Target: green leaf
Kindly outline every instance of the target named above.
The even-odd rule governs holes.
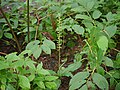
[[[5,90],[15,90],[15,88],[10,84],[8,84]]]
[[[120,90],[120,83],[118,83],[115,88],[115,90]]]
[[[12,53],[11,53],[5,56],[6,60],[9,61],[15,61],[20,59],[16,54],[18,53],[16,52]]]
[[[11,33],[4,33],[4,36],[7,38],[12,39],[13,37]]]
[[[108,83],[106,79],[104,79],[106,78],[101,75],[97,73],[94,73],[92,76],[93,81],[100,89],[104,90],[108,90]]]
[[[21,88],[26,89],[30,89],[30,84],[29,79],[25,76],[20,75],[18,76],[19,78],[19,84]]]
[[[109,22],[113,21],[115,18],[114,19],[114,14],[111,13],[113,12],[109,12],[106,16],[106,17],[108,21]]]
[[[79,26],[80,25],[73,25],[72,28],[77,34],[82,34],[83,36],[84,32],[84,28]]]
[[[81,6],[77,6],[79,7],[72,8],[71,11],[78,12],[82,13],[80,12],[86,12],[87,10]]]
[[[45,79],[47,81],[52,81],[58,79],[58,77],[56,76],[46,76]]]
[[[93,0],[89,2],[87,2],[87,10],[90,11],[93,7],[95,3],[94,0]]]
[[[82,64],[79,60],[78,62],[74,62],[74,63],[69,65],[68,67],[63,70],[60,70],[60,72],[62,75],[63,76],[70,76],[72,74],[69,72],[72,72],[76,70],[80,67],[81,67]]]
[[[27,50],[31,50],[34,46],[38,45],[40,42],[39,40],[35,40],[30,42],[29,42],[26,47]]]
[[[77,14],[75,17],[75,19],[82,19],[91,20],[91,18],[89,16],[85,15]]]
[[[45,82],[46,87],[52,90],[52,89],[56,89],[57,88],[57,84],[54,82]]]
[[[56,47],[54,42],[50,40],[45,39],[43,42],[43,45],[47,45],[50,49],[55,49]]]
[[[95,10],[92,15],[92,16],[94,19],[98,19],[102,14],[99,10]]]
[[[45,89],[45,85],[44,82],[40,81],[38,82],[37,83],[37,84],[40,88]]]
[[[35,74],[32,74],[28,77],[29,81],[33,81],[35,77]]]
[[[30,32],[35,31],[35,28],[31,27],[29,27]],[[28,32],[28,28],[26,27],[23,31],[24,33],[27,32]]]
[[[88,88],[86,84],[82,86],[79,90],[88,90]]]
[[[9,64],[3,61],[0,61],[0,70],[5,69],[7,69],[9,66]]]
[[[34,51],[33,55],[36,59],[41,55],[42,51],[41,47],[39,47]]]
[[[47,54],[51,54],[51,49],[46,45],[41,45],[42,50]]]
[[[44,69],[41,69],[38,73],[38,74],[45,75],[50,75],[49,71]]]
[[[109,58],[108,57],[104,57],[104,61],[106,66],[113,67],[113,61]]]
[[[87,82],[85,81],[87,80],[80,80],[82,81],[77,81],[71,84],[69,88],[69,90],[75,90],[80,87]]]
[[[100,36],[98,41],[97,42],[98,47],[103,50],[106,51],[108,47],[108,41],[107,37],[103,36]]]
[[[107,26],[105,29],[106,33],[109,37],[110,38],[115,35],[117,29],[116,25],[110,25],[112,26]]]
[[[70,81],[70,85],[71,85],[77,81],[80,81],[85,79],[89,76],[89,72],[80,72],[76,74],[75,74]]]

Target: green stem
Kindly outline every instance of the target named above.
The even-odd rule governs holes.
[[[2,9],[0,5],[0,10],[8,25],[11,31],[17,45],[19,52],[21,52],[21,48],[17,38],[15,34],[13,28],[12,30],[12,26],[11,26],[9,21],[8,20],[3,10]],[[0,3],[1,3],[1,2],[0,1]]]
[[[30,20],[29,15],[29,0],[27,0],[27,20],[28,18],[27,23],[28,27],[27,25],[28,29],[28,43],[30,40],[30,34],[29,27],[30,25],[29,24]]]

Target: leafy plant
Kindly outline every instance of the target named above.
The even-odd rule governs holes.
[[[0,79],[0,86],[1,90],[11,89],[14,90],[23,89],[27,90],[34,89],[34,90],[39,89],[57,89],[59,87],[60,81],[58,76],[56,76],[55,77],[56,73],[52,71],[52,72],[48,70],[46,70],[42,68],[43,64],[41,63],[38,64],[36,68],[35,63],[37,63],[33,61],[28,57],[31,55],[31,51],[30,50],[26,50],[21,53],[22,54],[16,55],[16,53],[12,53],[5,56],[5,59],[4,57],[0,57],[0,64],[3,64],[0,67],[0,74],[1,78]],[[29,55],[27,57],[23,56],[25,55]]]

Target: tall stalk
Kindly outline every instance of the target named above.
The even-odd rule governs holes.
[[[7,18],[3,10],[2,9],[1,4],[1,0],[0,1],[0,10],[8,25],[10,29],[10,31],[11,31],[17,45],[19,52],[21,52],[21,48],[17,38],[14,32],[14,30],[13,30],[11,25],[10,24],[10,23]]]
[[[28,34],[28,43],[30,40],[30,32],[29,27],[30,25],[29,24],[30,20],[29,15],[29,0],[27,0],[27,22]]]
[[[57,35],[58,41],[57,42],[58,54],[58,65],[60,70],[61,57],[61,51],[62,39],[62,24],[60,14],[58,17],[58,27],[56,31],[57,31]]]

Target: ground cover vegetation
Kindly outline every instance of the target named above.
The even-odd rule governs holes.
[[[120,0],[0,0],[0,89],[3,90],[120,90]]]

